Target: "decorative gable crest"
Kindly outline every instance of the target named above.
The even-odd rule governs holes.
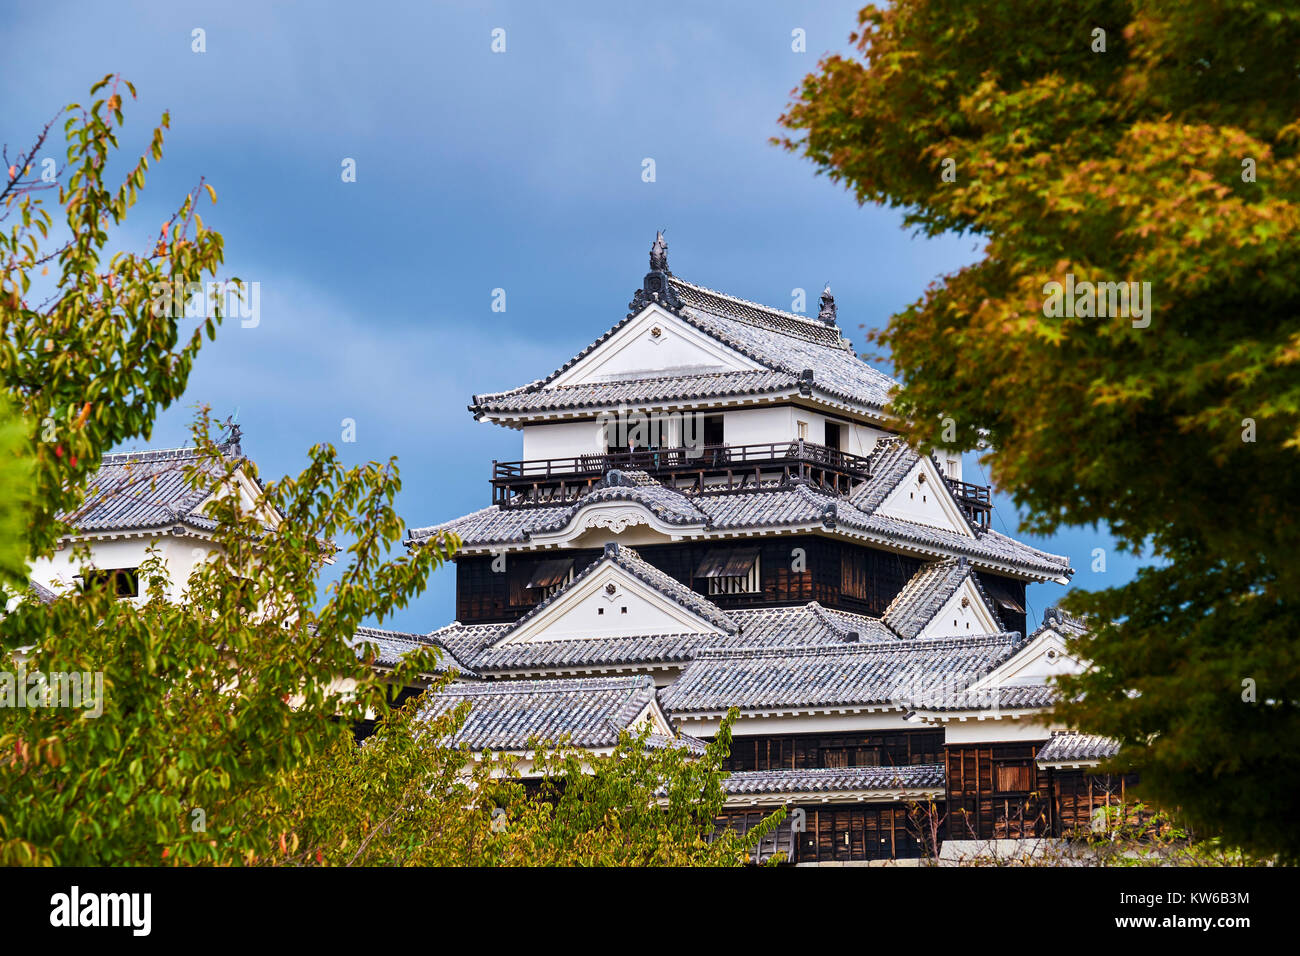
[[[648,302],[654,302],[672,311],[680,309],[682,304],[668,280],[672,274],[669,268],[667,255],[668,247],[663,234],[663,230],[658,230],[650,251],[650,271],[644,276],[642,289],[638,291],[632,305],[634,309],[638,309]]]

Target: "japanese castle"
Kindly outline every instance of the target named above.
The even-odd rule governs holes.
[[[561,367],[531,384],[472,398],[475,418],[522,431],[522,460],[492,463],[492,505],[464,517],[409,532],[410,548],[448,531],[458,536],[456,621],[427,635],[369,632],[383,660],[394,661],[408,646],[433,641],[462,677],[443,693],[443,705],[472,702],[463,737],[477,747],[521,751],[532,734],[599,750],[612,747],[623,729],[643,728],[687,743],[711,736],[730,708],[736,708],[726,824],[744,830],[776,807],[796,809],[758,855],[782,851],[791,863],[905,860],[949,846],[977,852],[996,842],[1047,839],[1089,825],[1095,810],[1119,799],[1125,780],[1089,772],[1115,751],[1112,742],[1054,727],[1044,714],[1054,699],[1051,676],[1079,669],[1064,642],[1083,625],[1053,608],[1035,632],[1026,634],[1026,584],[1070,580],[1069,562],[992,530],[990,489],[962,481],[961,459],[921,456],[888,430],[885,410],[896,381],[863,362],[842,334],[829,288],[816,318],[780,311],[696,285],[671,273],[662,232],[625,317]]]
[[[990,489],[963,481],[960,457],[920,456],[887,428],[886,406],[897,382],[862,361],[841,331],[831,290],[822,293],[816,318],[784,312],[693,284],[672,274],[662,233],[625,317],[557,370],[527,385],[472,397],[474,418],[522,432],[520,460],[491,463],[491,505],[462,517],[409,531],[410,549],[448,532],[458,536],[455,621],[424,634],[363,628],[356,641],[374,648],[378,667],[390,667],[411,648],[435,644],[456,680],[430,703],[440,709],[468,700],[472,707],[460,737],[474,748],[525,753],[532,737],[609,753],[623,731],[647,731],[659,745],[698,748],[736,707],[725,825],[744,831],[779,806],[793,811],[755,854],[801,864],[915,860],[1027,848],[1089,826],[1099,808],[1121,801],[1127,781],[1097,769],[1116,750],[1113,742],[1058,727],[1046,713],[1054,701],[1053,676],[1081,669],[1065,645],[1084,625],[1054,608],[1027,634],[1025,588],[1033,582],[1069,583],[1069,561],[992,530]],[[202,554],[211,521],[202,515],[202,496],[175,481],[177,450],[108,456],[73,526],[125,599],[139,594],[132,572],[150,542],[177,556],[179,575]],[[63,552],[32,571],[42,597],[65,585],[72,571]],[[144,480],[152,488],[147,505],[104,494]]]

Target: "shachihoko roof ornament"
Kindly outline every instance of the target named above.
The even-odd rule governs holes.
[[[668,265],[667,253],[668,249],[663,230],[658,230],[650,251],[650,271],[644,276],[642,294],[648,299],[675,311],[680,308],[682,304],[669,280],[672,275]]]
[[[819,320],[830,326],[837,326],[837,311],[835,301],[828,282],[827,282],[819,299]]]
[[[650,271],[655,272],[661,272],[671,275],[667,257],[668,246],[664,238],[663,230],[658,230],[650,252]]]

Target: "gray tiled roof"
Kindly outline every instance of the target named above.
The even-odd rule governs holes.
[[[73,511],[59,516],[77,530],[85,532],[148,530],[183,523],[205,530],[212,530],[217,523],[195,511],[212,490],[207,487],[194,488],[186,479],[185,469],[199,461],[197,449],[191,447],[173,449],[105,455],[100,466],[88,480],[86,494],[81,505]],[[204,472],[215,477],[216,463],[208,463]]]
[[[1065,764],[1099,762],[1113,757],[1119,752],[1120,746],[1115,739],[1103,736],[1070,731],[1054,733],[1037,754],[1037,761],[1041,764]]]
[[[1001,627],[1001,623],[992,602],[984,595],[969,563],[962,557],[933,563],[919,570],[895,597],[883,615],[883,621],[905,639],[917,637],[969,577],[979,590],[987,608]]]
[[[796,389],[805,370],[813,370],[812,392],[879,410],[885,407],[897,382],[860,359],[837,327],[721,293],[672,277],[669,281],[681,307],[671,309],[679,318],[765,367],[760,370],[663,377],[548,388],[555,379],[597,348],[641,311],[647,303],[637,295],[628,316],[546,378],[510,390],[474,396],[470,407],[476,414],[544,411],[764,393]]]
[[[798,375],[807,368],[814,371],[813,389],[839,398],[882,409],[887,405],[897,382],[860,359],[850,345],[843,341],[839,329],[814,320],[751,303],[674,278],[669,281],[683,302],[682,315],[711,335],[765,365]]]
[[[801,794],[806,793],[826,794],[845,792],[942,789],[944,785],[944,767],[937,763],[900,766],[871,766],[824,769],[733,771],[722,783],[727,795]]]
[[[704,649],[732,646],[754,647],[841,646],[848,642],[850,633],[857,632],[859,641],[897,640],[892,633],[875,618],[827,609],[814,603],[796,607],[737,609],[726,614],[738,629],[733,633],[704,632],[700,633],[525,642],[495,646],[516,626],[512,624],[452,624],[429,636],[447,647],[476,671],[484,674],[558,670],[604,666],[680,665],[688,662]]]
[[[524,412],[546,409],[560,410],[615,407],[621,404],[650,404],[673,401],[764,394],[789,390],[798,386],[798,377],[785,372],[764,369],[744,371],[657,377],[632,380],[602,382],[547,388],[535,383],[505,392],[475,396],[471,408],[478,412]]]
[[[670,713],[720,713],[733,706],[748,710],[790,710],[889,705],[910,708],[911,702],[944,687],[964,688],[1011,655],[1019,646],[1019,634],[1004,634],[955,639],[895,640],[827,647],[781,648],[733,648],[701,651],[676,682],[663,691],[661,701]]]
[[[570,516],[582,507],[614,501],[632,501],[643,505],[661,519],[671,524],[684,525],[697,524],[708,519],[692,499],[675,490],[655,482],[650,484],[616,485],[595,488],[573,504],[568,515],[557,517],[558,523],[551,527],[539,530],[556,530],[568,522]]]
[[[29,589],[34,598],[42,604],[50,604],[59,597],[56,593],[42,584],[34,580],[29,580]]]
[[[467,547],[522,542],[535,535],[559,530],[565,527],[579,511],[591,505],[615,501],[626,501],[641,504],[666,523],[684,526],[707,524],[708,516],[699,509],[692,498],[656,483],[652,485],[623,485],[597,488],[575,501],[561,504],[511,508],[491,506],[437,526],[410,530],[408,543],[419,543],[441,532],[450,531],[458,534]]]
[[[919,455],[899,438],[885,438],[878,441],[870,455],[870,477],[849,494],[849,500],[858,508],[868,514],[876,510],[914,467]]]
[[[435,647],[440,653],[438,662],[434,672],[440,674],[453,670],[463,677],[475,677],[473,671],[466,667],[442,644],[429,636],[368,627],[360,627],[355,631],[352,643],[359,651],[364,644],[374,645],[376,655],[374,663],[382,667],[394,667],[406,653],[415,648]]]
[[[788,312],[691,283],[673,275],[669,281],[686,311],[707,313],[711,316],[736,320],[758,328],[791,336],[823,347],[844,348],[840,331],[837,326],[827,324],[802,314]]]
[[[915,709],[930,712],[940,712],[997,710],[1041,710],[1052,706],[1058,698],[1058,692],[1050,685],[1012,685],[980,690],[956,690],[951,693],[928,695],[917,702]]]
[[[423,713],[429,717],[448,712],[465,701],[470,704],[469,715],[452,743],[466,743],[474,750],[488,749],[506,751],[525,749],[531,736],[553,744],[566,737],[573,746],[588,748],[610,747],[617,743],[620,732],[631,728],[633,722],[655,699],[654,682],[647,676],[592,679],[456,683],[429,697]]]
[[[1070,574],[1068,558],[1047,553],[991,530],[977,532],[974,537],[895,518],[864,512],[847,498],[820,491],[797,481],[750,491],[688,493],[660,485],[603,488],[565,504],[509,508],[489,507],[440,525],[410,531],[408,544],[417,544],[442,531],[455,531],[469,549],[528,542],[533,536],[563,529],[582,509],[592,504],[613,500],[638,501],[667,523],[704,532],[743,532],[770,529],[811,529],[835,527],[854,530],[869,539],[930,557],[965,555],[975,563],[995,567],[1005,565],[1032,576],[1056,577]]]
[[[1030,637],[1036,637],[1045,630],[1052,630],[1067,638],[1074,637],[1087,633],[1088,628],[1085,620],[1070,614],[1057,607],[1050,607],[1045,610],[1040,625]]]

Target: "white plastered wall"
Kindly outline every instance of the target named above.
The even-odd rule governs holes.
[[[214,550],[209,541],[198,538],[169,535],[154,537],[126,537],[89,539],[89,566],[100,570],[137,568],[146,560],[148,547],[153,546],[159,549],[170,579],[165,594],[174,601],[179,598],[194,568]],[[76,576],[86,564],[78,559],[72,546],[66,545],[50,557],[38,559],[32,566],[30,576],[34,580],[57,593],[80,585]],[[134,599],[139,604],[146,600],[146,582],[140,581],[140,596]]]
[[[523,449],[522,456],[524,460],[559,458],[605,452],[600,422],[588,420],[582,421],[528,425],[523,428]]]
[[[919,637],[926,638],[962,637],[987,633],[996,633],[1002,629],[969,576],[948,600],[942,608],[920,633]]]

